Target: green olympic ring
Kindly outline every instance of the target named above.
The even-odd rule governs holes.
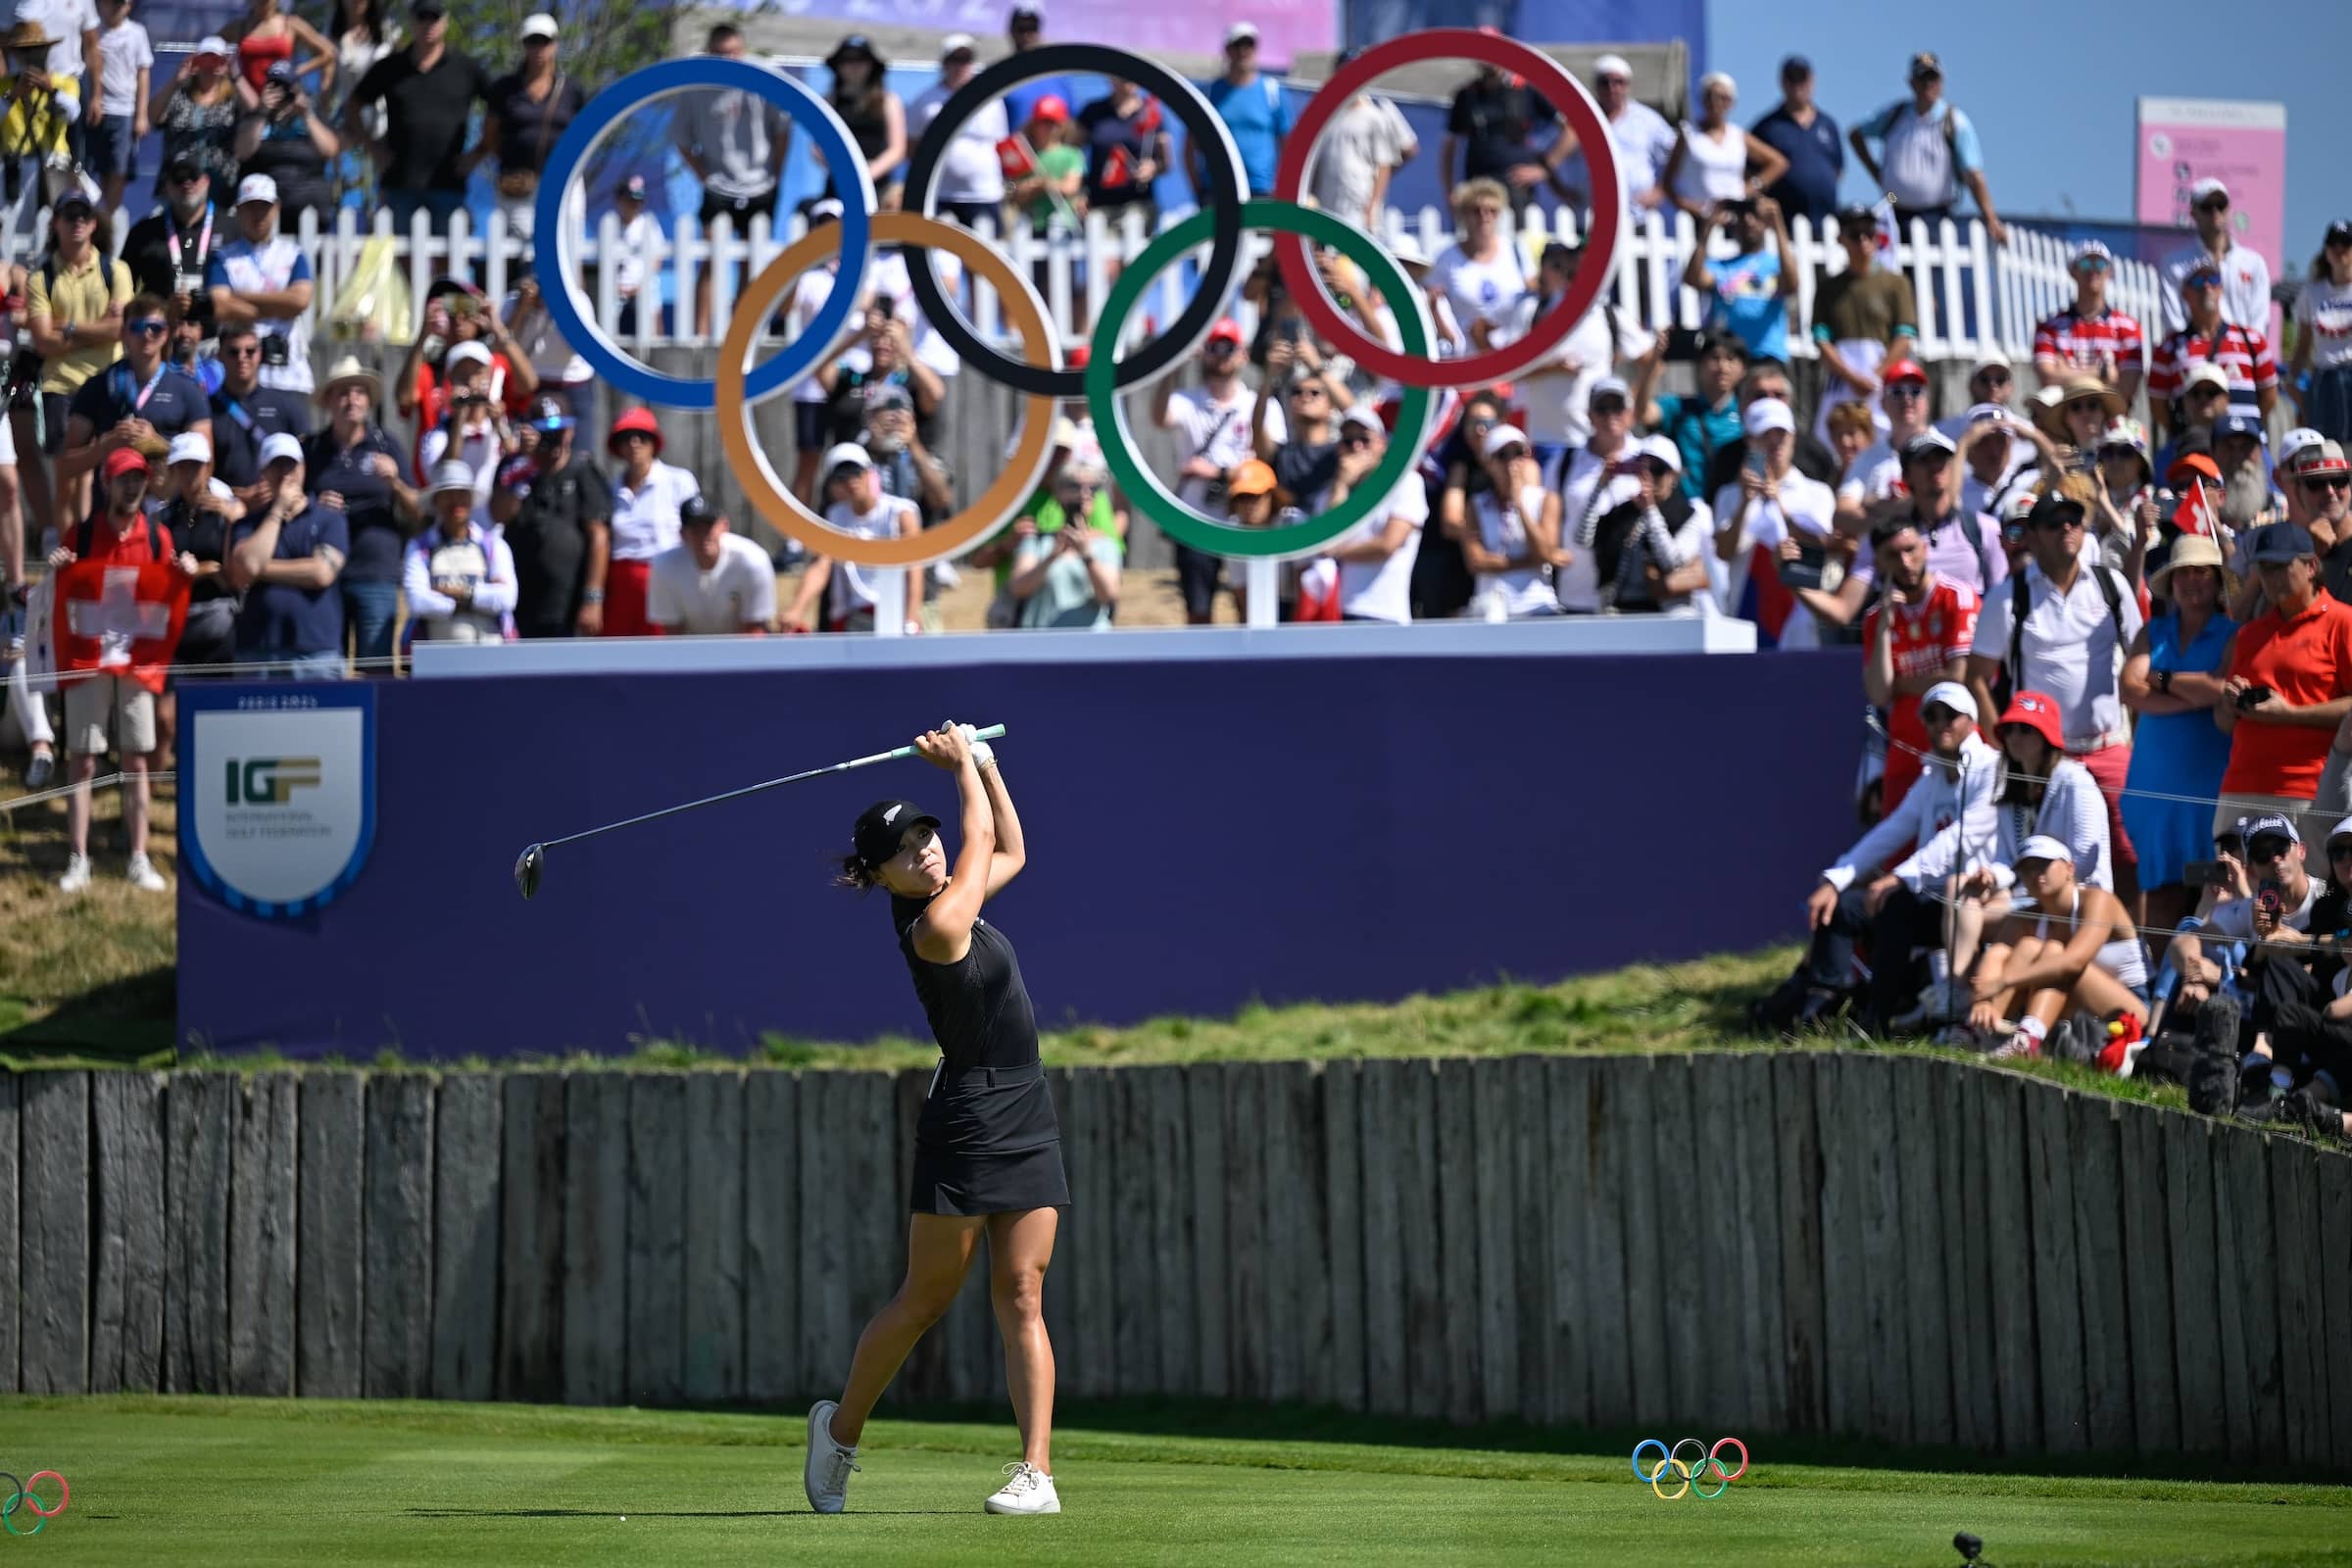
[[[1383,459],[1337,508],[1318,516],[1276,528],[1245,528],[1207,516],[1179,501],[1135,456],[1125,406],[1116,389],[1117,351],[1123,326],[1147,286],[1180,256],[1211,239],[1216,214],[1203,209],[1162,232],[1119,274],[1095,324],[1085,375],[1086,400],[1095,412],[1106,466],[1132,506],[1173,538],[1194,549],[1228,558],[1284,558],[1308,554],[1350,531],[1383,505],[1419,461],[1433,401],[1428,387],[1406,388]],[[1289,202],[1255,199],[1243,205],[1244,226],[1293,235],[1335,248],[1371,274],[1372,284],[1393,310],[1407,355],[1426,356],[1433,333],[1427,307],[1398,264],[1363,230],[1329,214]]]

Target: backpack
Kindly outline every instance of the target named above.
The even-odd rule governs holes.
[[[2023,627],[2030,611],[2030,590],[2026,571],[2022,569],[2012,576],[2011,610],[2012,617],[2007,662],[2000,681],[1996,683],[1995,694],[2004,708],[2022,679],[2022,655]],[[2121,613],[2123,592],[2119,573],[2103,564],[2087,566],[2106,601],[2119,649],[2127,647]]]

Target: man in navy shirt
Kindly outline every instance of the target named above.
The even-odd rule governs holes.
[[[270,434],[286,433],[302,439],[310,434],[311,420],[305,398],[297,392],[261,386],[262,349],[257,327],[250,322],[221,329],[219,341],[219,360],[222,372],[222,383],[212,398],[214,420],[214,476],[231,487],[249,512],[258,511],[265,501],[258,487],[261,479],[260,444]]]
[[[1814,104],[1814,70],[1803,56],[1789,56],[1782,66],[1783,102],[1754,124],[1753,133],[1788,159],[1788,172],[1765,190],[1788,218],[1803,217],[1818,228],[1838,211],[1838,190],[1846,153],[1837,122]]]
[[[143,292],[126,304],[122,330],[123,358],[83,382],[69,403],[65,449],[56,464],[60,484],[99,466],[112,452],[134,447],[152,463],[164,457],[172,438],[186,431],[212,435],[212,408],[199,383],[168,363],[165,356],[169,325],[163,300]]]
[[[264,666],[259,678],[338,679],[345,674],[343,607],[335,586],[350,550],[345,514],[312,501],[306,491],[301,442],[283,432],[266,438],[261,449],[266,499],[262,508],[235,526],[224,574],[232,590],[246,594],[236,630],[237,662]]]

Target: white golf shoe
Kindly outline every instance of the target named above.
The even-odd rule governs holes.
[[[70,857],[68,868],[58,883],[59,891],[69,894],[77,894],[88,888],[91,878],[91,863],[85,855],[74,855]]]
[[[849,1473],[859,1468],[853,1462],[857,1449],[840,1445],[830,1434],[829,1423],[839,1404],[829,1399],[816,1402],[808,1417],[808,1449],[805,1467],[805,1492],[811,1508],[819,1514],[838,1514],[844,1510]]]
[[[143,853],[130,856],[126,875],[131,885],[143,891],[154,893],[168,891],[169,884],[153,867],[147,856]]]
[[[1032,1515],[1056,1514],[1060,1511],[1057,1494],[1052,1477],[1024,1461],[1017,1461],[1006,1466],[1004,1472],[1009,1478],[1004,1487],[985,1500],[984,1507],[989,1513],[1003,1515]]]

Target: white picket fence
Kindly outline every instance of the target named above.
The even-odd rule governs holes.
[[[2030,358],[2035,324],[2073,300],[2069,246],[2049,235],[2011,225],[2005,245],[1994,247],[1981,221],[1914,223],[1896,247],[1893,264],[1910,276],[1920,312],[1920,352],[1929,359],[1966,359],[1994,344],[2022,365]],[[589,293],[595,317],[607,333],[642,354],[659,347],[708,345],[724,331],[738,288],[806,228],[797,217],[777,230],[760,217],[740,236],[724,219],[706,231],[689,216],[637,256],[647,282],[631,334],[619,333],[623,305],[610,261],[622,253],[620,223],[608,215],[578,248],[579,261],[596,272]],[[420,217],[410,235],[395,235],[388,213],[377,212],[370,229],[347,210],[323,233],[307,213],[298,231],[317,269],[314,315],[330,313],[371,237],[389,238],[417,300],[437,274],[454,270],[503,298],[531,250],[496,211],[478,232],[462,214],[444,237]],[[998,241],[1005,256],[1035,278],[1067,344],[1082,342],[1111,284],[1111,259],[1130,263],[1150,241],[1140,213],[1128,213],[1116,225],[1091,214],[1082,233],[1041,238],[1020,227]],[[1689,215],[1647,213],[1629,229],[1607,298],[1626,318],[1652,330],[1701,324],[1705,301],[1679,280],[1698,234]],[[1845,267],[1834,221],[1817,232],[1800,218],[1791,230],[1799,287],[1788,351],[1796,359],[1815,356],[1808,328],[1818,282]],[[2124,260],[2111,275],[2109,301],[2152,328],[2160,318],[2158,274],[2145,264]],[[1387,238],[1408,236],[1432,257],[1452,240],[1449,215],[1426,207],[1412,216],[1391,208],[1384,223]],[[1155,284],[1132,330],[1140,336],[1181,313],[1191,270],[1172,267]],[[1519,236],[1532,255],[1545,237],[1576,238],[1577,219],[1565,209],[1533,214],[1532,232]],[[712,278],[712,335],[695,335],[693,301],[702,276]],[[980,289],[971,314],[984,336],[1004,336],[991,292]],[[0,233],[0,258],[30,264],[24,231]],[[1271,238],[1248,235],[1250,258],[1265,255]],[[1710,254],[1732,256],[1729,240],[1717,233]],[[31,233],[48,231],[45,213]]]

